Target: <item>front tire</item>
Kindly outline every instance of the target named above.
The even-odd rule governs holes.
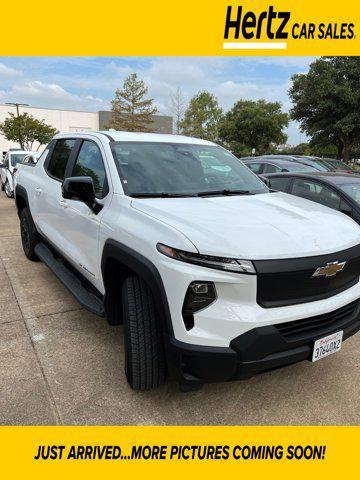
[[[21,212],[20,219],[20,230],[23,249],[26,256],[29,260],[33,261],[37,261],[39,260],[35,253],[35,247],[39,241],[37,232],[30,212],[28,208],[24,208]]]
[[[8,180],[6,180],[5,183],[4,187],[5,193],[8,198],[13,198],[13,196],[14,196],[10,186],[10,184]]]
[[[129,385],[135,390],[144,390],[155,389],[164,383],[166,374],[165,357],[163,339],[159,320],[157,318],[153,295],[148,286],[140,277],[130,277],[125,280],[122,291],[124,332],[125,354],[125,372]]]

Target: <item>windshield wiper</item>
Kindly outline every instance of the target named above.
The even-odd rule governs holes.
[[[210,196],[219,195],[229,196],[234,195],[253,195],[255,194],[247,190],[231,190],[225,189],[223,190],[219,190],[199,192],[195,194],[187,193],[181,193],[159,192],[136,192],[129,194],[130,197],[139,198],[171,198],[194,197]]]
[[[132,193],[128,196],[136,198],[175,198],[188,197],[192,197],[197,196],[193,194],[189,194],[183,193],[185,194],[179,193],[180,194],[175,193],[163,192],[158,193],[146,192],[134,192],[136,193]]]
[[[248,190],[235,190],[223,189],[225,190],[220,190],[208,191],[200,192],[196,195],[199,196],[203,196],[222,195],[226,196],[237,195],[254,195],[254,193],[253,193]]]

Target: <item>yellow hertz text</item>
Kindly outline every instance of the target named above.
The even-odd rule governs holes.
[[[338,40],[353,39],[355,36],[355,27],[354,23],[316,23],[308,22],[300,23],[291,23],[291,12],[287,11],[277,11],[274,6],[269,6],[268,9],[256,14],[251,11],[247,11],[241,6],[228,6],[226,12],[224,35],[224,40],[259,40],[266,41],[279,40],[286,41],[289,37],[295,40],[300,40],[304,39],[309,40],[315,39],[324,40]]]

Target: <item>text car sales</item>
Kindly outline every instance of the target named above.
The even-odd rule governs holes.
[[[292,38],[296,40],[301,39],[318,39],[322,40],[335,39],[352,39],[355,35],[355,27],[354,23],[298,23],[290,24],[291,17],[291,13],[286,11],[276,11],[273,6],[269,6],[268,10],[260,12],[258,15],[251,11],[244,11],[242,6],[234,7],[228,5],[226,15],[225,24],[224,39],[232,38],[236,40],[242,38],[247,40],[256,39],[263,39],[265,37],[270,40],[285,40],[289,38],[289,31]]]

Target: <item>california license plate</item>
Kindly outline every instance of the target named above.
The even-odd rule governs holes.
[[[338,352],[341,348],[343,335],[343,331],[340,331],[325,337],[319,339],[315,341],[314,346],[312,360],[313,362],[317,361],[334,353]]]

